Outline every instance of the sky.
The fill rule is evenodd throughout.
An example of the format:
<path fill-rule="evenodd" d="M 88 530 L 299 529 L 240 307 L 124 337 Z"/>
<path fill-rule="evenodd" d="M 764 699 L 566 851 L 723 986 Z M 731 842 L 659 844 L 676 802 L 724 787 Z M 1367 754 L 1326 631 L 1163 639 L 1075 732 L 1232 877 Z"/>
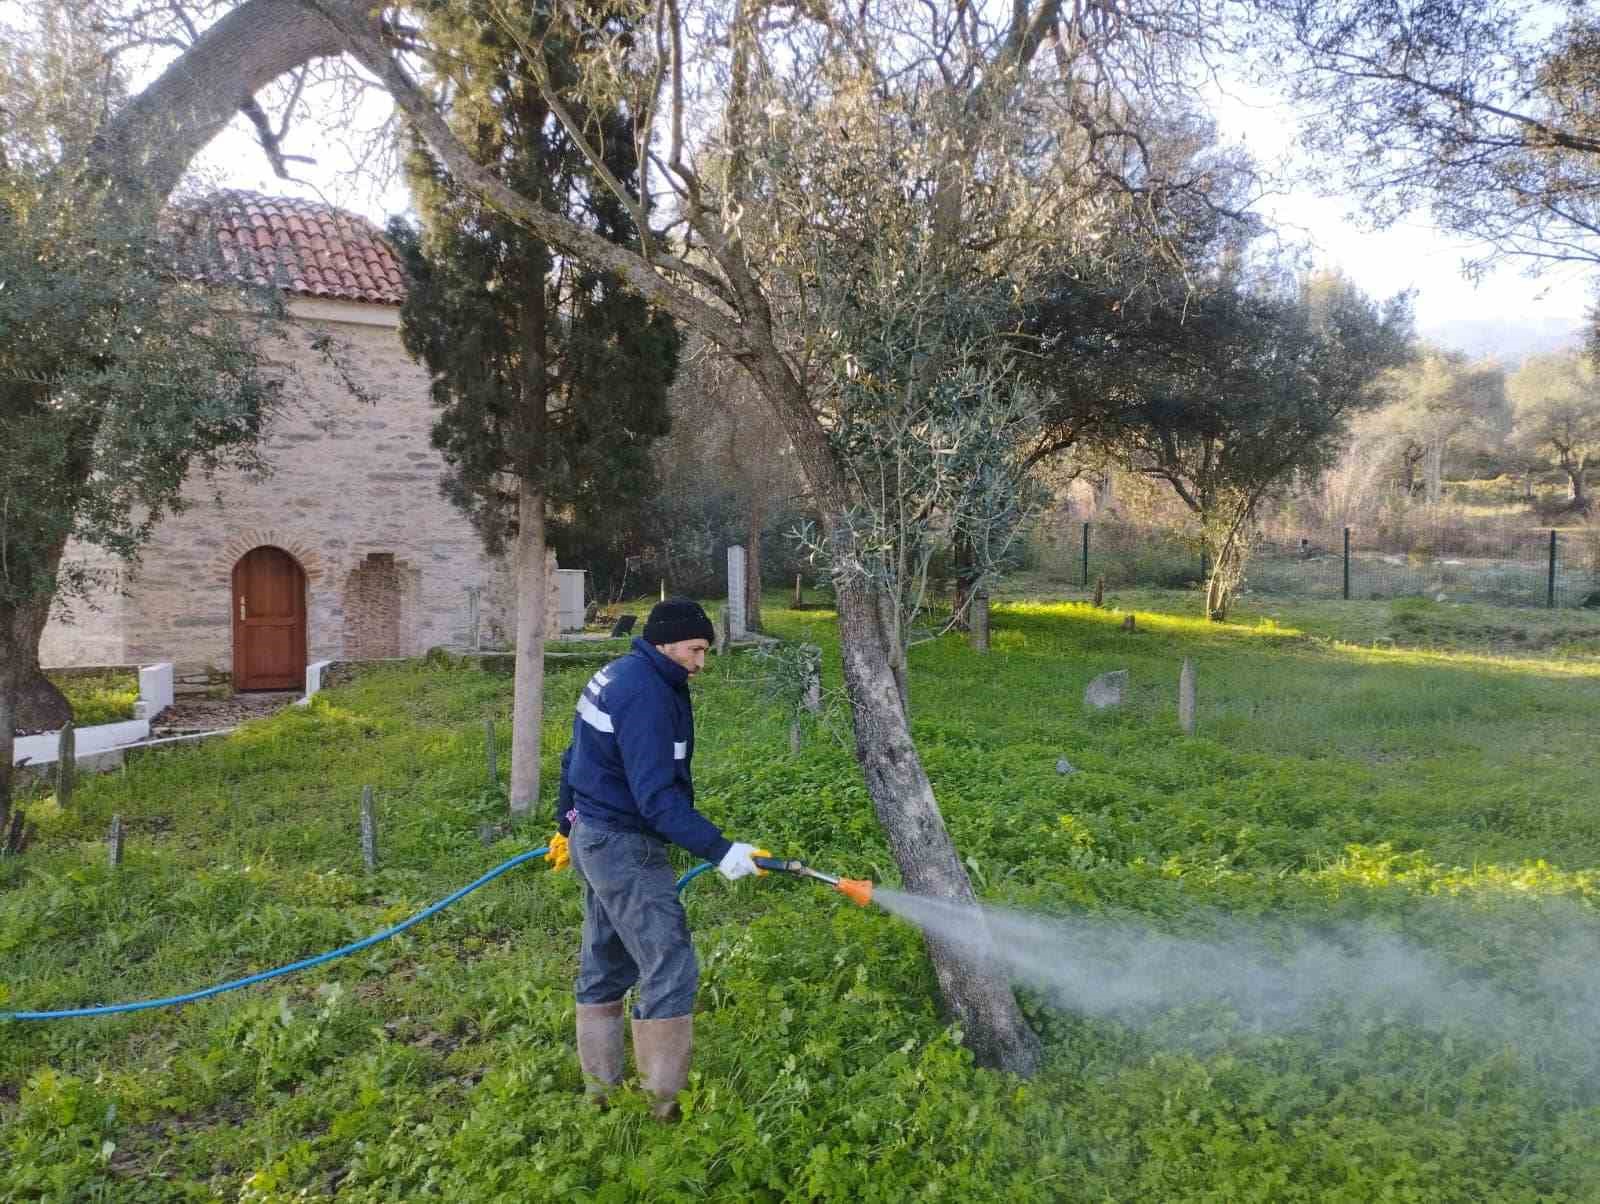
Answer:
<path fill-rule="evenodd" d="M 1351 217 L 1349 200 L 1291 190 L 1262 198 L 1257 210 L 1292 238 L 1309 242 L 1317 266 L 1339 268 L 1372 296 L 1385 297 L 1413 288 L 1417 329 L 1424 335 L 1471 352 L 1486 351 L 1494 340 L 1483 328 L 1505 328 L 1506 343 L 1518 347 L 1529 330 L 1540 327 L 1547 338 L 1581 326 L 1590 301 L 1592 275 L 1578 268 L 1547 270 L 1535 278 L 1525 274 L 1526 262 L 1513 259 L 1473 284 L 1463 277 L 1460 264 L 1477 250 L 1471 243 L 1436 232 L 1421 212 L 1383 231 L 1368 230 Z M 410 199 L 398 181 L 382 186 L 340 178 L 349 165 L 348 155 L 337 143 L 310 132 L 289 140 L 288 149 L 304 153 L 310 145 L 320 162 L 313 166 L 297 166 L 309 184 L 297 185 L 275 178 L 241 117 L 210 147 L 195 168 L 216 185 L 276 194 L 315 196 L 363 213 L 380 224 L 392 213 L 407 211 Z M 1205 96 L 1225 140 L 1243 142 L 1260 163 L 1294 158 L 1294 121 L 1283 102 L 1249 85 L 1230 83 Z M 388 101 L 375 98 L 359 120 L 363 127 L 381 123 Z"/>
<path fill-rule="evenodd" d="M 1258 209 L 1275 224 L 1304 233 L 1314 247 L 1319 266 L 1339 267 L 1374 296 L 1388 296 L 1405 289 L 1416 289 L 1417 326 L 1424 330 L 1450 322 L 1492 319 L 1507 323 L 1560 322 L 1581 323 L 1591 300 L 1591 274 L 1574 267 L 1547 269 L 1534 278 L 1526 275 L 1527 262 L 1511 258 L 1473 284 L 1462 277 L 1461 262 L 1481 252 L 1479 245 L 1435 231 L 1425 213 L 1413 213 L 1410 218 L 1380 231 L 1368 230 L 1350 216 L 1350 199 L 1294 190 L 1263 200 Z M 1293 114 L 1281 99 L 1233 81 L 1216 90 L 1207 100 L 1224 139 L 1242 142 L 1263 163 L 1295 156 Z"/>

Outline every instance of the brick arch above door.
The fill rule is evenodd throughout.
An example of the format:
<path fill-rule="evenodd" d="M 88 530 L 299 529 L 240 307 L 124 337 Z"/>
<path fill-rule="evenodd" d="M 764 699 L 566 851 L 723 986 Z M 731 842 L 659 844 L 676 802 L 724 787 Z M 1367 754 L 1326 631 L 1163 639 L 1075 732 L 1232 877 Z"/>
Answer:
<path fill-rule="evenodd" d="M 308 587 L 313 586 L 326 575 L 326 560 L 313 543 L 283 528 L 272 525 L 230 533 L 211 565 L 212 578 L 231 586 L 234 567 L 245 554 L 259 546 L 277 547 L 290 554 L 298 563 L 306 578 Z"/>

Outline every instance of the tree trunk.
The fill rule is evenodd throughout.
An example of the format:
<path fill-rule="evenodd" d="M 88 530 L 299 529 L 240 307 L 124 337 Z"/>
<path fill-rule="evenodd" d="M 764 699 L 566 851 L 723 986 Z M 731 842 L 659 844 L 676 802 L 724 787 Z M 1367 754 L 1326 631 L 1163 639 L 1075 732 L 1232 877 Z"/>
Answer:
<path fill-rule="evenodd" d="M 157 78 L 119 112 L 95 141 L 92 164 L 113 186 L 111 201 L 114 205 L 160 205 L 176 187 L 192 159 L 214 139 L 257 90 L 310 61 L 341 54 L 346 40 L 336 26 L 304 0 L 246 0 L 211 26 Z M 321 0 L 318 7 L 356 22 L 372 22 L 359 0 Z"/>
<path fill-rule="evenodd" d="M 14 637 L 15 613 L 11 607 L 0 605 L 0 840 L 3 838 L 10 816 L 14 776 L 13 765 L 15 754 L 16 703 L 17 667 L 20 649 Z"/>
<path fill-rule="evenodd" d="M 1099 518 L 1109 517 L 1115 506 L 1115 483 L 1113 474 L 1109 470 L 1095 482 L 1093 502 L 1093 516 Z"/>
<path fill-rule="evenodd" d="M 537 485 L 525 479 L 521 483 L 516 561 L 519 581 L 517 592 L 517 627 L 512 728 L 512 758 L 509 795 L 511 815 L 520 817 L 529 815 L 539 798 L 543 703 L 544 631 L 547 587 L 544 495 Z"/>
<path fill-rule="evenodd" d="M 1206 604 L 1206 615 L 1209 621 L 1221 623 L 1226 621 L 1232 598 L 1241 581 L 1243 573 L 1244 550 L 1236 533 L 1231 533 L 1220 548 L 1214 550 L 1210 575 L 1207 581 Z"/>
<path fill-rule="evenodd" d="M 1207 583 L 1206 606 L 1206 615 L 1209 621 L 1221 623 L 1226 620 L 1229 598 L 1229 593 L 1222 581 L 1220 573 L 1215 567 Z"/>
<path fill-rule="evenodd" d="M 544 641 L 546 620 L 548 583 L 545 514 L 546 435 L 548 388 L 546 357 L 546 289 L 542 280 L 531 289 L 523 307 L 523 375 L 520 413 L 518 571 L 519 575 L 516 652 L 512 725 L 512 757 L 509 797 L 511 815 L 528 816 L 539 800 L 544 682 Z"/>
<path fill-rule="evenodd" d="M 751 491 L 748 512 L 748 526 L 746 548 L 746 569 L 745 584 L 746 606 L 746 627 L 749 632 L 760 632 L 762 628 L 761 607 L 762 579 L 761 556 L 761 540 L 765 511 L 764 498 L 758 488 Z"/>
<path fill-rule="evenodd" d="M 952 554 L 955 588 L 953 622 L 956 630 L 970 632 L 972 620 L 971 610 L 973 603 L 973 566 L 975 558 L 969 541 L 959 537 L 953 541 Z"/>
<path fill-rule="evenodd" d="M 1426 452 L 1413 443 L 1409 443 L 1401 450 L 1402 468 L 1402 485 L 1408 499 L 1415 496 L 1418 488 L 1416 469 Z"/>
<path fill-rule="evenodd" d="M 1443 446 L 1442 442 L 1433 442 L 1428 448 L 1426 454 L 1426 502 L 1430 505 L 1438 505 L 1442 500 L 1442 466 Z"/>
<path fill-rule="evenodd" d="M 1580 458 L 1567 469 L 1570 486 L 1570 501 L 1572 510 L 1582 513 L 1587 513 L 1590 507 L 1590 501 L 1586 491 L 1585 472 L 1585 460 Z"/>
<path fill-rule="evenodd" d="M 53 590 L 49 595 L 17 606 L 9 614 L 8 628 L 13 645 L 9 659 L 13 682 L 12 711 L 13 727 L 32 732 L 57 730 L 72 718 L 71 706 L 63 694 L 42 672 L 38 651 L 54 599 Z M 47 579 L 55 580 L 65 553 L 65 538 L 50 551 L 45 567 Z"/>
<path fill-rule="evenodd" d="M 978 591 L 973 594 L 970 602 L 969 643 L 973 650 L 982 653 L 987 653 L 990 649 L 990 600 L 987 592 Z"/>
<path fill-rule="evenodd" d="M 879 620 L 883 606 L 861 579 L 851 579 L 837 584 L 845 680 L 852 706 L 856 751 L 876 813 L 908 891 L 961 904 L 975 903 L 972 887 L 946 828 L 909 731 L 893 667 L 884 654 L 889 642 Z M 1041 1053 L 1036 1035 L 1028 1028 L 1005 977 L 995 965 L 972 960 L 930 933 L 926 943 L 946 1009 L 963 1030 L 979 1063 L 1029 1076 L 1038 1069 Z"/>

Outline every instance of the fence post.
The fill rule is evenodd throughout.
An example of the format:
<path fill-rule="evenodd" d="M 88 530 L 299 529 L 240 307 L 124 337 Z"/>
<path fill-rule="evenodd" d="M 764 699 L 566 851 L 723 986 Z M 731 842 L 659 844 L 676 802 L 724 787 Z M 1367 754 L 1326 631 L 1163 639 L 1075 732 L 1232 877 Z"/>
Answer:
<path fill-rule="evenodd" d="M 1087 590 L 1089 582 L 1089 560 L 1090 522 L 1085 520 L 1082 527 L 1082 586 Z"/>
<path fill-rule="evenodd" d="M 1350 600 L 1350 529 L 1347 525 L 1343 530 L 1343 578 L 1342 595 L 1344 600 Z"/>
<path fill-rule="evenodd" d="M 362 854 L 365 867 L 369 872 L 376 870 L 378 865 L 377 826 L 373 787 L 366 784 L 363 789 L 360 807 L 360 831 Z"/>
<path fill-rule="evenodd" d="M 495 721 L 493 717 L 487 717 L 484 721 L 486 749 L 486 765 L 488 788 L 492 791 L 498 787 L 498 760 Z"/>
<path fill-rule="evenodd" d="M 57 804 L 63 811 L 71 805 L 76 779 L 76 731 L 74 722 L 70 718 L 63 726 L 59 732 L 55 783 Z"/>
<path fill-rule="evenodd" d="M 120 867 L 123 859 L 124 829 L 120 814 L 113 814 L 108 836 L 108 864 L 112 869 Z"/>
<path fill-rule="evenodd" d="M 1549 536 L 1548 569 L 1547 588 L 1547 608 L 1555 608 L 1557 553 L 1557 529 L 1550 529 Z"/>

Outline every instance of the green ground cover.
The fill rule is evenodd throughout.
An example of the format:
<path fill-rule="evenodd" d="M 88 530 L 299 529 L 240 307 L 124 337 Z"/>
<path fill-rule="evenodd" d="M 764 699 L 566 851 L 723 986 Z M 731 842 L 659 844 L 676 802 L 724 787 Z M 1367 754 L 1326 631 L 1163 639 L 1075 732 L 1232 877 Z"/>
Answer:
<path fill-rule="evenodd" d="M 580 907 L 571 876 L 519 869 L 407 935 L 320 970 L 173 1011 L 0 1028 L 0 1200 L 731 1200 L 1592 1201 L 1600 1198 L 1600 1079 L 1594 1059 L 1555 1040 L 1593 1015 L 1561 1014 L 1554 974 L 1594 975 L 1594 963 L 1555 958 L 1556 937 L 1593 941 L 1600 901 L 1600 824 L 1592 717 L 1600 700 L 1600 666 L 1579 641 L 1512 640 L 1485 628 L 1548 631 L 1537 612 L 1363 603 L 1247 607 L 1226 627 L 1201 623 L 1191 596 L 1118 593 L 1111 602 L 1140 610 L 1131 634 L 1116 611 L 1020 600 L 997 608 L 989 657 L 946 637 L 912 650 L 912 707 L 917 738 L 952 831 L 987 900 L 1203 937 L 1245 923 L 1282 951 L 1358 927 L 1413 941 L 1463 985 L 1498 990 L 1532 1018 L 1526 1041 L 1415 1023 L 1406 1010 L 1323 1009 L 1273 1031 L 1199 1004 L 1135 1019 L 1091 1017 L 1023 998 L 1047 1045 L 1047 1070 L 1030 1083 L 976 1069 L 939 1018 L 917 935 L 903 923 L 796 882 L 697 880 L 686 897 L 703 965 L 696 1069 L 681 1126 L 658 1129 L 636 1091 L 599 1116 L 578 1102 L 569 988 Z M 30 855 L 0 865 L 0 1007 L 41 1009 L 163 994 L 278 964 L 348 941 L 404 916 L 548 833 L 543 823 L 485 850 L 475 832 L 504 805 L 484 784 L 483 716 L 499 718 L 499 747 L 508 748 L 509 679 L 440 665 L 383 669 L 216 743 L 175 751 L 81 783 L 70 815 L 39 803 L 43 837 Z M 733 833 L 849 875 L 894 880 L 837 713 L 790 756 L 785 719 L 745 654 L 716 664 L 698 686 L 697 780 L 705 809 Z M 828 686 L 838 685 L 837 643 L 828 611 L 785 611 L 775 596 L 764 610 L 770 628 L 824 645 Z M 587 665 L 552 671 L 545 741 L 551 780 Z M 1130 704 L 1117 714 L 1084 715 L 1079 700 L 1092 675 L 1128 668 Z M 365 783 L 380 799 L 382 869 L 361 872 L 356 805 Z M 1184 655 L 1199 669 L 1200 733 L 1177 734 L 1174 689 Z M 127 862 L 113 874 L 98 843 L 113 812 L 129 827 Z"/>
<path fill-rule="evenodd" d="M 72 707 L 75 724 L 79 727 L 118 722 L 132 718 L 134 705 L 140 696 L 137 672 L 114 670 L 96 674 L 47 674 L 67 698 Z"/>

